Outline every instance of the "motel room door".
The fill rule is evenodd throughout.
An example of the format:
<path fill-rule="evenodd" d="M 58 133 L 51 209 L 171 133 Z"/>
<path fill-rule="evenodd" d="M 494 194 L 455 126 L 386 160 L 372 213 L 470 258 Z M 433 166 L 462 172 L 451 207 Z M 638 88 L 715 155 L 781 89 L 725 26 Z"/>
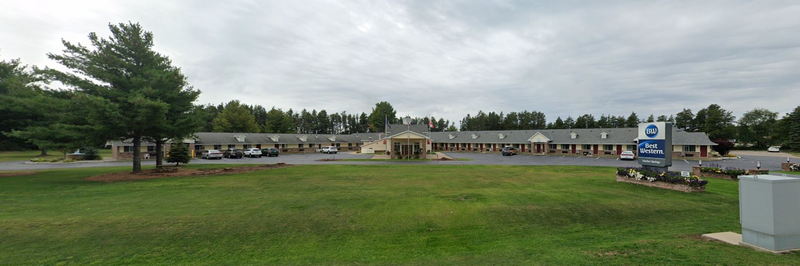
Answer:
<path fill-rule="evenodd" d="M 537 153 L 541 153 L 542 144 L 535 144 L 536 152 Z"/>
<path fill-rule="evenodd" d="M 593 154 L 597 155 L 598 153 L 598 146 L 600 145 L 593 145 L 592 150 L 593 148 Z"/>
<path fill-rule="evenodd" d="M 700 156 L 702 157 L 706 157 L 708 156 L 708 152 L 707 147 L 709 146 L 701 146 L 700 149 L 700 154 L 701 152 Z"/>
<path fill-rule="evenodd" d="M 616 148 L 616 155 L 620 155 L 622 151 L 622 145 L 617 145 Z"/>

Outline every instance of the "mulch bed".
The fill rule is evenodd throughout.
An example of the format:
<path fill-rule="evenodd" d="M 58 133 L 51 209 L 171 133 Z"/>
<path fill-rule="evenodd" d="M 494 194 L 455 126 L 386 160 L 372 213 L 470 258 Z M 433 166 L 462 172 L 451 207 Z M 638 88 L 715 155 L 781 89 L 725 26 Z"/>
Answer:
<path fill-rule="evenodd" d="M 204 169 L 182 168 L 174 168 L 168 167 L 164 169 L 156 169 L 144 170 L 140 173 L 122 172 L 112 173 L 84 178 L 88 181 L 107 182 L 129 181 L 176 177 L 203 176 L 229 174 L 243 173 L 267 169 L 283 168 L 293 166 L 283 163 L 279 163 L 275 164 L 271 164 L 254 166 L 246 166 Z"/>
<path fill-rule="evenodd" d="M 23 171 L 21 172 L 0 172 L 0 177 L 12 177 L 21 176 L 32 175 L 36 173 L 37 172 L 29 171 Z"/>

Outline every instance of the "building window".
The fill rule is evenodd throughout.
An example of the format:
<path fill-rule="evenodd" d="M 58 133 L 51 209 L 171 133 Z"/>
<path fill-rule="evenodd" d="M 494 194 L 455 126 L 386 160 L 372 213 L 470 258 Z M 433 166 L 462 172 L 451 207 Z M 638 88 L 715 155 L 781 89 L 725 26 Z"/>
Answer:
<path fill-rule="evenodd" d="M 243 147 L 245 149 L 249 149 L 250 147 L 250 145 L 248 144 L 244 144 Z"/>
<path fill-rule="evenodd" d="M 607 151 L 613 150 L 613 145 L 603 145 L 603 149 Z"/>
<path fill-rule="evenodd" d="M 222 146 L 223 145 L 215 145 L 213 146 L 215 150 L 220 150 Z"/>
<path fill-rule="evenodd" d="M 150 153 L 155 152 L 155 147 L 153 146 L 147 146 L 147 152 Z"/>
<path fill-rule="evenodd" d="M 568 150 L 570 148 L 569 145 L 570 144 L 562 144 L 561 147 L 562 150 Z"/>
<path fill-rule="evenodd" d="M 688 152 L 695 152 L 696 150 L 696 146 L 694 145 L 684 145 L 683 147 L 683 151 Z"/>
<path fill-rule="evenodd" d="M 298 148 L 302 148 L 300 149 L 304 148 L 304 144 L 298 144 Z"/>
<path fill-rule="evenodd" d="M 589 150 L 591 149 L 591 145 L 584 144 L 583 146 L 582 144 L 582 150 Z"/>
<path fill-rule="evenodd" d="M 123 146 L 123 152 L 132 152 L 132 147 L 130 146 Z"/>
<path fill-rule="evenodd" d="M 557 144 L 550 144 L 549 147 L 551 150 L 556 150 L 557 148 Z"/>
<path fill-rule="evenodd" d="M 261 144 L 256 144 L 256 148 L 261 149 Z"/>
<path fill-rule="evenodd" d="M 632 151 L 636 150 L 636 145 L 627 145 L 627 150 Z"/>
<path fill-rule="evenodd" d="M 235 147 L 235 145 L 229 144 L 228 147 L 230 149 L 234 149 Z"/>
<path fill-rule="evenodd" d="M 352 147 L 353 145 L 353 143 L 348 143 L 348 147 Z"/>
<path fill-rule="evenodd" d="M 201 145 L 195 145 L 195 151 L 199 151 L 203 149 L 203 146 Z"/>

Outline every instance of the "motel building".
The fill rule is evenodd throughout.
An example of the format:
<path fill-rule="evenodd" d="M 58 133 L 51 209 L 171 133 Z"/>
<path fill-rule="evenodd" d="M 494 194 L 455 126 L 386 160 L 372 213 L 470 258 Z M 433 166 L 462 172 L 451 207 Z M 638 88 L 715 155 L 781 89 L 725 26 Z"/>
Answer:
<path fill-rule="evenodd" d="M 355 152 L 386 155 L 390 158 L 424 158 L 428 154 L 434 152 L 479 152 L 486 153 L 499 152 L 505 145 L 517 148 L 520 154 L 541 155 L 615 157 L 624 151 L 636 151 L 638 128 L 609 128 L 575 129 L 478 131 L 442 132 L 430 132 L 426 125 L 409 125 L 393 124 L 387 126 L 384 133 L 363 133 L 344 135 L 306 134 L 238 133 L 204 132 L 195 133 L 193 137 L 185 139 L 181 143 L 188 146 L 191 154 L 198 158 L 203 151 L 213 149 L 219 150 L 275 147 L 283 153 L 313 153 L 326 146 L 335 146 L 342 152 Z M 673 157 L 684 158 L 706 158 L 710 156 L 711 147 L 715 145 L 704 132 L 688 132 L 678 129 L 673 129 Z M 111 146 L 113 159 L 130 159 L 132 155 L 132 144 L 128 141 L 111 141 L 106 145 Z M 154 145 L 150 143 L 142 143 L 141 152 L 154 156 Z M 165 152 L 175 143 L 169 143 L 164 148 Z"/>

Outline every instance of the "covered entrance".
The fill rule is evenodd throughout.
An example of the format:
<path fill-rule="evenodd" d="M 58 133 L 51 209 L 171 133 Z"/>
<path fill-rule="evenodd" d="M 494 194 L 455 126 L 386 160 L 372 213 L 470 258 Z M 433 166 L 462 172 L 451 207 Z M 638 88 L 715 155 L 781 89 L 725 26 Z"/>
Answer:
<path fill-rule="evenodd" d="M 388 142 L 389 154 L 391 159 L 423 159 L 427 157 L 427 153 L 431 151 L 431 141 L 429 137 L 412 131 L 407 131 L 388 137 Z"/>

